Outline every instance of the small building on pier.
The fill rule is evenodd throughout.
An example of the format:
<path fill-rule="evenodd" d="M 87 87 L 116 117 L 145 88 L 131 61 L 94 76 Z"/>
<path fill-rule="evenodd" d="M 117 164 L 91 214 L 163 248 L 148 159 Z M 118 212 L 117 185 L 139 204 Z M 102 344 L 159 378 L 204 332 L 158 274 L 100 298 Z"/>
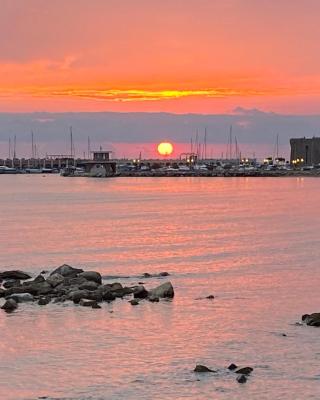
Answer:
<path fill-rule="evenodd" d="M 99 150 L 101 151 L 92 151 L 93 159 L 87 160 L 83 160 L 76 165 L 83 168 L 85 172 L 91 176 L 103 177 L 115 175 L 116 171 L 116 162 L 111 160 L 110 161 L 110 157 L 111 151 L 105 151 Z"/>

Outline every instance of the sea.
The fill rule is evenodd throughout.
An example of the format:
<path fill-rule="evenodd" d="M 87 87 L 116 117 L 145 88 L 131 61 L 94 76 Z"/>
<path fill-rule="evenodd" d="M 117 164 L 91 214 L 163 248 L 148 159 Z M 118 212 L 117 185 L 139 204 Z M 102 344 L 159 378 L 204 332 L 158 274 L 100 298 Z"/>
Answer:
<path fill-rule="evenodd" d="M 320 178 L 293 177 L 269 178 L 170 178 L 66 178 L 55 175 L 25 175 L 0 175 L 0 270 L 17 269 L 29 272 L 34 276 L 63 264 L 98 271 L 105 277 L 105 281 L 133 285 L 143 281 L 147 290 L 169 280 L 175 289 L 175 299 L 153 303 L 145 301 L 134 307 L 125 299 L 103 304 L 101 310 L 82 307 L 69 302 L 39 307 L 36 303 L 23 303 L 15 312 L 8 314 L 0 309 L 0 400 L 58 399 L 79 400 L 129 399 L 150 400 L 206 399 L 229 400 L 303 400 L 320 398 L 320 329 L 301 324 L 301 314 L 320 312 Z M 238 383 L 234 372 L 227 369 L 230 363 L 254 368 L 246 383 Z M 200 374 L 193 371 L 197 364 L 205 365 L 217 372 Z M 167 271 L 171 276 L 159 278 L 141 278 L 144 273 L 155 274 Z"/>

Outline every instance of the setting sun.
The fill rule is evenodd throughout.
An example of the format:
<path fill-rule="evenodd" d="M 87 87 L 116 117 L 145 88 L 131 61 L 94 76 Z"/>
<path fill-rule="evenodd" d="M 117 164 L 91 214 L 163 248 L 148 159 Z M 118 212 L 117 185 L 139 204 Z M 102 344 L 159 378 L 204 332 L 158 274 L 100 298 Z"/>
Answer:
<path fill-rule="evenodd" d="M 173 150 L 173 145 L 171 143 L 167 142 L 163 142 L 159 144 L 157 148 L 160 155 L 167 156 L 172 154 Z"/>

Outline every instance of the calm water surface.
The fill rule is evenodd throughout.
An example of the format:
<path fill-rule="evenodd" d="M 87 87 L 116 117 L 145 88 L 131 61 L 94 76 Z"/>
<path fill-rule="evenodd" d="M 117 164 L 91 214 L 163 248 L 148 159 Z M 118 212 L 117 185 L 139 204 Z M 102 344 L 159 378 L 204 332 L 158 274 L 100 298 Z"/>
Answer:
<path fill-rule="evenodd" d="M 319 279 L 320 247 L 320 180 L 315 178 L 234 178 L 120 178 L 104 180 L 20 175 L 0 177 L 0 269 L 19 268 L 35 273 L 66 263 L 110 275 L 132 276 L 147 272 L 168 271 L 177 294 L 172 302 L 142 303 L 134 308 L 125 300 L 118 300 L 95 311 L 68 303 L 43 307 L 31 304 L 23 305 L 13 314 L 0 313 L 0 399 L 36 399 L 41 396 L 58 399 L 141 399 L 145 400 L 194 399 L 198 400 L 217 399 L 320 399 L 320 329 L 295 325 L 303 313 L 320 311 Z M 224 369 L 232 362 L 244 366 L 254 366 L 254 372 L 245 385 L 238 385 L 234 375 Z M 218 370 L 217 375 L 199 376 L 192 371 L 197 362 Z M 217 296 L 214 301 L 194 299 L 210 294 Z M 148 289 L 164 280 L 145 280 Z M 120 280 L 126 284 L 137 282 L 135 278 Z"/>

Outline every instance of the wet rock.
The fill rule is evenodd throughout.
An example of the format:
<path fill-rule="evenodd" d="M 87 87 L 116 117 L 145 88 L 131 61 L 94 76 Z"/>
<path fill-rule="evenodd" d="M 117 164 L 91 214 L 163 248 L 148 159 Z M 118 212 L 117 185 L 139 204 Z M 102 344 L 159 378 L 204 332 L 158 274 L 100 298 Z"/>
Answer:
<path fill-rule="evenodd" d="M 79 274 L 79 277 L 82 277 L 89 281 L 91 281 L 95 282 L 100 285 L 102 282 L 102 278 L 100 273 L 93 271 L 86 271 Z"/>
<path fill-rule="evenodd" d="M 98 288 L 99 284 L 93 281 L 87 281 L 83 283 L 79 286 L 80 291 L 81 290 L 85 290 L 94 291 Z"/>
<path fill-rule="evenodd" d="M 0 272 L 0 279 L 6 280 L 6 279 L 25 280 L 33 278 L 29 274 L 19 270 L 10 270 L 8 271 Z"/>
<path fill-rule="evenodd" d="M 111 291 L 107 291 L 102 294 L 102 296 L 104 301 L 110 302 L 115 300 L 116 298 L 116 297 Z"/>
<path fill-rule="evenodd" d="M 153 276 L 152 275 L 148 273 L 144 273 L 142 276 L 145 278 L 149 278 Z"/>
<path fill-rule="evenodd" d="M 45 282 L 45 279 L 41 274 L 37 276 L 33 281 L 33 283 L 40 283 Z"/>
<path fill-rule="evenodd" d="M 58 273 L 54 273 L 56 274 L 51 274 L 46 280 L 47 284 L 48 283 L 54 288 L 59 285 L 63 283 L 65 278 L 60 274 Z"/>
<path fill-rule="evenodd" d="M 138 287 L 134 288 L 134 298 L 147 298 L 149 294 L 147 290 L 142 285 L 140 286 L 136 286 Z"/>
<path fill-rule="evenodd" d="M 85 290 L 77 290 L 73 292 L 72 291 L 69 295 L 69 298 L 76 304 L 80 302 L 81 299 L 86 299 L 89 292 Z"/>
<path fill-rule="evenodd" d="M 154 295 L 151 296 L 147 299 L 151 302 L 159 302 L 159 297 L 153 296 Z"/>
<path fill-rule="evenodd" d="M 12 279 L 8 279 L 10 280 L 5 281 L 3 285 L 4 288 L 8 289 L 8 288 L 21 286 L 21 284 L 20 280 Z"/>
<path fill-rule="evenodd" d="M 15 293 L 11 295 L 7 298 L 10 299 L 14 299 L 17 303 L 28 302 L 33 301 L 34 299 L 33 295 L 29 293 Z"/>
<path fill-rule="evenodd" d="M 1 308 L 7 312 L 11 312 L 15 310 L 18 306 L 17 302 L 13 299 L 9 299 L 8 298 Z"/>
<path fill-rule="evenodd" d="M 97 290 L 95 291 L 89 291 L 88 296 L 87 294 L 87 298 L 91 300 L 95 300 L 97 302 L 102 302 L 103 300 L 103 295 L 101 291 Z"/>
<path fill-rule="evenodd" d="M 246 376 L 242 374 L 243 375 L 238 376 L 237 378 L 237 382 L 242 384 L 247 382 L 247 378 Z"/>
<path fill-rule="evenodd" d="M 206 296 L 206 299 L 210 299 L 210 300 L 215 298 L 215 296 L 211 294 L 211 295 Z"/>
<path fill-rule="evenodd" d="M 102 308 L 99 304 L 95 303 L 96 304 L 92 305 L 92 308 L 95 309 L 101 309 Z"/>
<path fill-rule="evenodd" d="M 64 277 L 74 277 L 83 272 L 84 272 L 82 269 L 74 268 L 66 264 L 63 264 L 63 265 L 54 270 L 50 275 L 53 275 L 57 273 L 63 276 Z"/>
<path fill-rule="evenodd" d="M 245 367 L 241 368 L 235 371 L 238 374 L 249 375 L 253 370 L 253 368 L 251 367 Z"/>
<path fill-rule="evenodd" d="M 48 296 L 43 296 L 45 297 L 40 297 L 39 302 L 38 300 L 38 305 L 46 305 L 50 303 L 51 302 L 51 298 Z"/>
<path fill-rule="evenodd" d="M 5 297 L 6 292 L 7 291 L 1 288 L 0 289 L 0 298 L 3 297 Z"/>
<path fill-rule="evenodd" d="M 137 305 L 139 305 L 139 301 L 135 299 L 133 299 L 129 301 L 130 304 L 134 306 Z"/>
<path fill-rule="evenodd" d="M 217 371 L 212 370 L 209 368 L 203 365 L 196 365 L 195 370 L 194 368 L 194 372 L 200 373 L 215 372 Z"/>
<path fill-rule="evenodd" d="M 31 290 L 32 289 L 36 290 L 38 295 L 45 295 L 51 293 L 53 289 L 51 285 L 47 282 L 46 281 L 44 282 L 35 284 L 31 286 Z"/>
<path fill-rule="evenodd" d="M 115 291 L 118 290 L 123 289 L 123 286 L 120 284 L 122 283 L 116 282 L 110 285 L 107 285 L 110 287 L 111 291 Z M 107 286 L 106 284 L 105 286 Z"/>
<path fill-rule="evenodd" d="M 98 305 L 96 301 L 94 300 L 85 299 L 81 299 L 79 302 L 80 305 L 86 307 L 91 307 L 96 306 Z"/>
<path fill-rule="evenodd" d="M 50 272 L 47 270 L 42 270 L 40 274 L 46 274 Z"/>
<path fill-rule="evenodd" d="M 316 327 L 320 327 L 320 313 L 313 313 L 311 314 L 306 314 L 302 316 L 302 321 L 307 324 L 307 325 Z"/>
<path fill-rule="evenodd" d="M 232 363 L 226 368 L 232 371 L 238 368 L 238 366 L 236 364 Z"/>
<path fill-rule="evenodd" d="M 153 296 L 161 298 L 173 298 L 174 296 L 174 290 L 172 285 L 171 282 L 166 282 L 161 285 L 149 291 L 150 296 Z"/>
<path fill-rule="evenodd" d="M 112 292 L 115 296 L 119 298 L 123 298 L 125 296 L 129 295 L 133 293 L 133 289 L 132 288 L 124 287 L 122 289 L 114 290 Z"/>

